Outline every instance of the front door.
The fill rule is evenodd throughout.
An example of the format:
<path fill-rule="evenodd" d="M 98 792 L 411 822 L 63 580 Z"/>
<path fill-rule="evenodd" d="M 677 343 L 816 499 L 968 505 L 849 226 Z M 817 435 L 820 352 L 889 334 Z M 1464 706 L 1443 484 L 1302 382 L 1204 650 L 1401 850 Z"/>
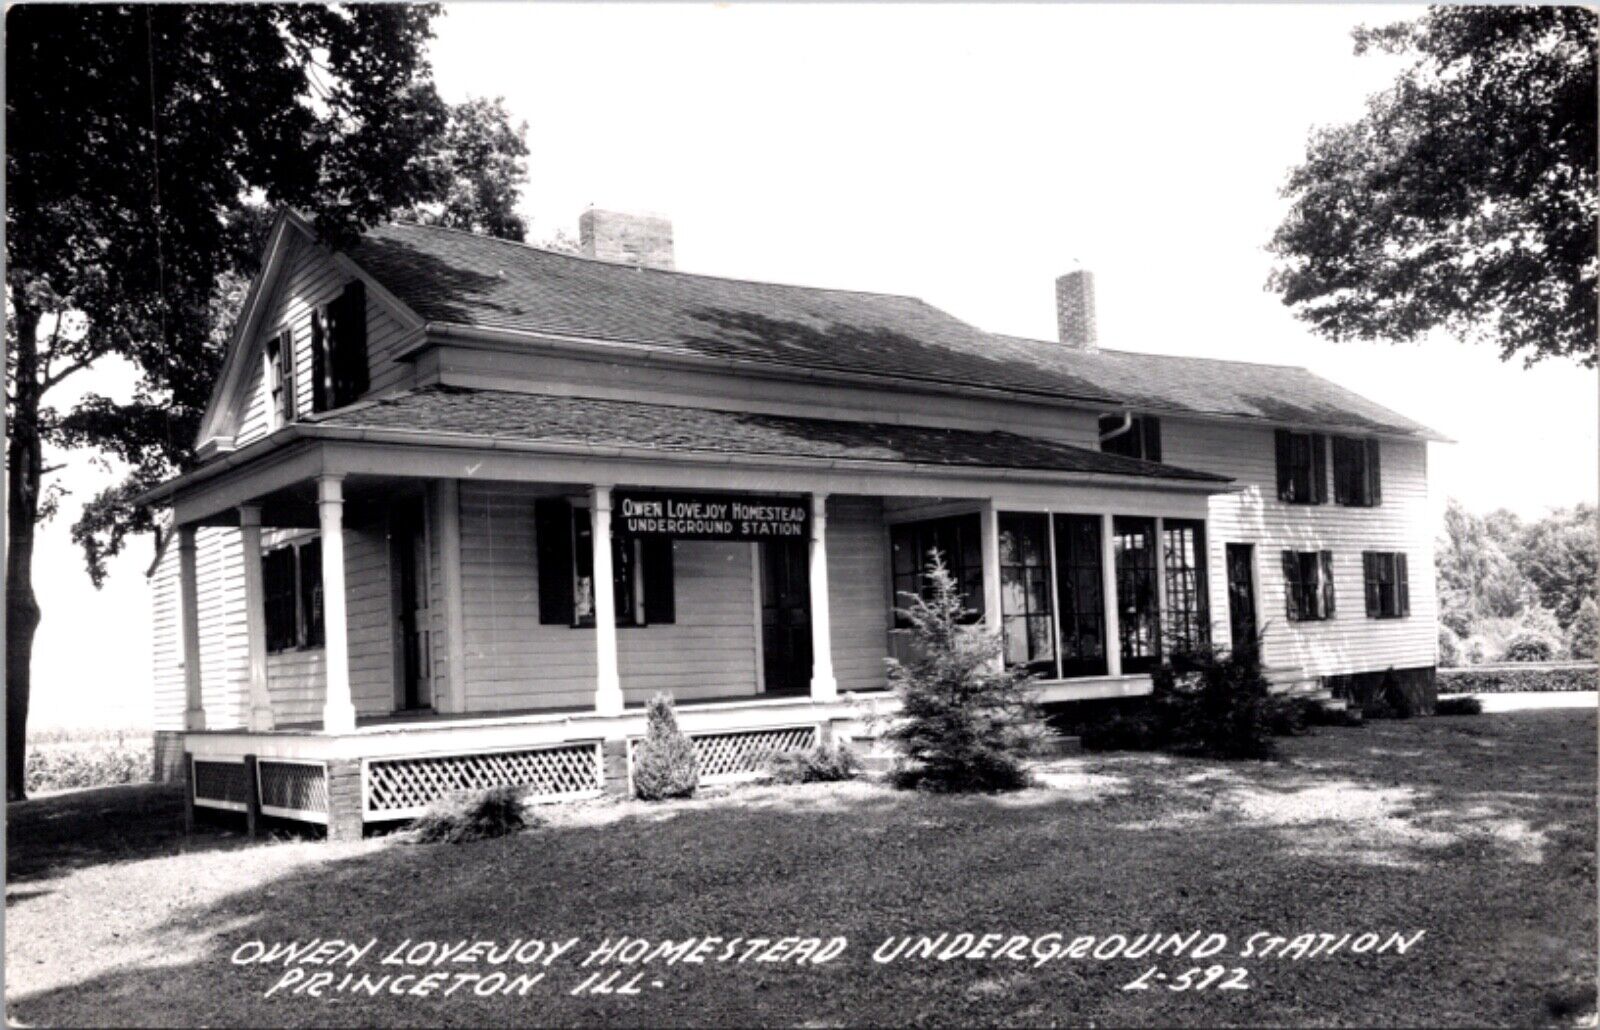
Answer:
<path fill-rule="evenodd" d="M 763 668 L 765 691 L 769 693 L 805 693 L 809 691 L 812 668 L 807 540 L 769 540 L 760 543 Z"/>
<path fill-rule="evenodd" d="M 395 597 L 401 657 L 401 680 L 396 700 L 398 709 L 409 710 L 428 708 L 432 704 L 430 628 L 427 540 L 422 503 L 415 501 L 397 505 L 392 514 L 392 565 L 395 575 Z"/>
<path fill-rule="evenodd" d="M 1226 547 L 1226 565 L 1229 605 L 1231 638 L 1235 649 L 1254 645 L 1257 629 L 1254 583 L 1254 557 L 1252 544 L 1228 543 Z"/>

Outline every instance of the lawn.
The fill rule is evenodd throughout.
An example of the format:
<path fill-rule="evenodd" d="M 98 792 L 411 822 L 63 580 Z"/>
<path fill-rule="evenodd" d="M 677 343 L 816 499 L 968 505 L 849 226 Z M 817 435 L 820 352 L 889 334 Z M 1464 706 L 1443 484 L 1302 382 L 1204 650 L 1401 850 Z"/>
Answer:
<path fill-rule="evenodd" d="M 1069 756 L 1042 768 L 1045 786 L 1012 796 L 954 798 L 898 794 L 876 783 L 746 788 L 678 804 L 601 803 L 544 810 L 550 825 L 510 838 L 468 845 L 406 846 L 393 836 L 342 846 L 298 839 L 254 843 L 213 829 L 183 840 L 178 795 L 163 786 L 113 787 L 11 806 L 6 982 L 10 1017 L 33 1025 L 601 1024 L 644 1025 L 1066 1024 L 1575 1025 L 1594 1013 L 1596 782 L 1595 711 L 1553 710 L 1371 724 L 1288 741 L 1283 763 L 1234 764 L 1143 755 Z M 523 995 L 479 997 L 475 981 L 449 996 L 274 993 L 285 966 L 233 965 L 229 956 L 250 940 L 308 942 L 315 937 L 379 942 L 350 973 L 399 976 L 378 960 L 406 941 L 581 939 Z M 572 994 L 589 974 L 580 957 L 620 934 L 649 939 L 846 937 L 845 952 L 823 965 L 738 961 L 630 966 L 615 987 L 641 972 L 636 994 Z M 1226 948 L 1210 957 L 872 960 L 881 942 L 900 935 L 1001 934 L 987 949 L 1048 955 L 1054 937 L 1193 933 L 1227 935 Z M 1319 944 L 1328 954 L 1241 957 L 1253 935 L 1411 935 L 1427 932 L 1404 953 Z M 1204 989 L 1173 990 L 1189 967 L 1227 969 Z M 1146 989 L 1124 989 L 1154 967 Z M 489 973 L 482 962 L 442 968 Z"/>

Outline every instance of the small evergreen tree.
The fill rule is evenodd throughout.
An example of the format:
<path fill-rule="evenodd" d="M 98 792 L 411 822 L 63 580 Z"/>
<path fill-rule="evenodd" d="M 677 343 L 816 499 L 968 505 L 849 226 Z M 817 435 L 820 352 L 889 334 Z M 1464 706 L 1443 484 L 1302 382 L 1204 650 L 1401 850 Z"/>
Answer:
<path fill-rule="evenodd" d="M 936 550 L 924 572 L 932 593 L 926 598 L 911 595 L 911 605 L 899 610 L 910 620 L 914 657 L 907 662 L 888 660 L 888 677 L 901 702 L 901 719 L 885 734 L 902 751 L 902 760 L 892 776 L 896 786 L 949 792 L 1016 790 L 1030 783 L 1022 760 L 1035 749 L 1044 732 L 1026 688 L 1029 677 L 1021 671 L 1004 668 L 999 636 L 966 623 L 971 611 L 963 606 L 959 588 Z"/>
<path fill-rule="evenodd" d="M 670 694 L 658 693 L 649 702 L 647 708 L 647 735 L 635 748 L 633 762 L 633 782 L 635 794 L 644 801 L 693 796 L 698 786 L 698 765 L 692 742 L 678 727 Z"/>
<path fill-rule="evenodd" d="M 1266 759 L 1277 755 L 1273 729 L 1285 721 L 1281 702 L 1273 694 L 1261 663 L 1259 646 L 1243 647 L 1230 652 L 1205 645 L 1191 650 L 1175 652 L 1153 673 L 1153 704 L 1158 736 L 1164 749 L 1230 759 Z"/>

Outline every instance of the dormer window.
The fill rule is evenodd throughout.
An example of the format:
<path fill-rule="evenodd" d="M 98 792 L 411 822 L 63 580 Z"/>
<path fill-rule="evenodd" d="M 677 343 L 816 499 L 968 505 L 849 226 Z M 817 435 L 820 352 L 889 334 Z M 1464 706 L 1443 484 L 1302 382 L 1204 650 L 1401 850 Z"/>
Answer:
<path fill-rule="evenodd" d="M 313 373 L 312 410 L 317 412 L 348 405 L 364 394 L 369 388 L 365 291 L 363 281 L 355 280 L 348 284 L 339 296 L 314 312 L 312 319 L 312 369 Z"/>
<path fill-rule="evenodd" d="M 1124 424 L 1125 416 L 1118 414 L 1100 416 L 1099 431 L 1100 448 L 1101 452 L 1155 462 L 1161 462 L 1161 439 L 1159 419 L 1153 416 L 1135 416 L 1128 419 L 1126 430 Z"/>

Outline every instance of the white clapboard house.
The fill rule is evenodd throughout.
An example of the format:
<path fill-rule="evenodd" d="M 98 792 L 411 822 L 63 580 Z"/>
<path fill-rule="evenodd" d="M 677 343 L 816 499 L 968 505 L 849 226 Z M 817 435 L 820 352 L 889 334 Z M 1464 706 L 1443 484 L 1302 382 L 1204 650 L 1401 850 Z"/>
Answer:
<path fill-rule="evenodd" d="M 199 433 L 200 465 L 149 494 L 172 528 L 153 571 L 156 723 L 165 774 L 189 780 L 193 804 L 326 823 L 335 838 L 413 815 L 444 791 L 513 781 L 552 798 L 625 790 L 647 698 L 670 691 L 708 779 L 748 772 L 760 753 L 863 732 L 864 710 L 892 711 L 884 663 L 905 641 L 894 610 L 931 548 L 940 548 L 982 621 L 1003 634 L 1007 658 L 1035 670 L 1044 702 L 1141 695 L 1164 649 L 1264 632 L 1264 659 L 1284 687 L 1337 690 L 1386 671 L 1431 689 L 1438 634 L 1427 491 L 1427 428 L 1299 368 L 1099 349 L 1090 274 L 1074 271 L 1055 283 L 1061 339 L 1035 340 L 987 333 L 913 297 L 773 284 L 676 272 L 667 220 L 591 210 L 581 220 L 582 257 L 411 223 L 373 228 L 346 252 L 329 252 L 293 212 L 277 220 Z"/>

